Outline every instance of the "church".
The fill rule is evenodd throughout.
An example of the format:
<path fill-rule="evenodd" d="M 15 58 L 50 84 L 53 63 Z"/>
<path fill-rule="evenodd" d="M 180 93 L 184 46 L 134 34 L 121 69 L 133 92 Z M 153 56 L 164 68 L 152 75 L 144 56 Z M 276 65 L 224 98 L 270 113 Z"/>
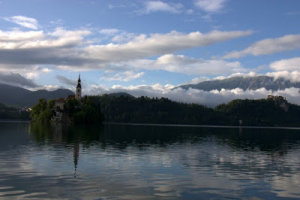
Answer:
<path fill-rule="evenodd" d="M 78 82 L 77 83 L 75 95 L 75 99 L 79 100 L 80 102 L 81 98 L 82 90 L 81 85 L 81 81 L 80 76 L 79 74 Z"/>
<path fill-rule="evenodd" d="M 63 117 L 64 106 L 67 100 L 74 99 L 81 101 L 82 95 L 82 91 L 80 75 L 79 75 L 75 92 L 75 97 L 74 95 L 70 95 L 66 98 L 60 98 L 55 100 L 54 110 L 55 114 L 52 120 L 57 122 L 61 122 Z"/>

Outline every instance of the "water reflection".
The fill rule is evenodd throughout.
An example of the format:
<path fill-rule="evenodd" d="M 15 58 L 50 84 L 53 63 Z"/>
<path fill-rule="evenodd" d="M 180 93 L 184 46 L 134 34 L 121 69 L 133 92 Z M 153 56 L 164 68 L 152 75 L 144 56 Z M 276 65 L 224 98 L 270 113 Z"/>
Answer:
<path fill-rule="evenodd" d="M 92 145 L 100 145 L 104 150 L 107 145 L 112 146 L 121 150 L 129 146 L 133 146 L 140 147 L 141 151 L 144 147 L 156 145 L 162 147 L 174 144 L 190 143 L 192 144 L 201 143 L 201 141 L 213 140 L 213 141 L 223 145 L 225 144 L 238 149 L 248 151 L 256 151 L 258 150 L 271 153 L 278 156 L 285 154 L 289 149 L 300 146 L 300 130 L 278 129 L 247 129 L 237 128 L 183 127 L 149 126 L 143 125 L 138 126 L 130 125 L 121 125 L 89 126 L 81 126 L 65 127 L 61 126 L 55 127 L 47 126 L 40 124 L 31 124 L 30 129 L 30 133 L 39 144 L 44 144 L 48 142 L 55 144 L 66 144 L 64 145 L 80 143 L 87 148 Z"/>
<path fill-rule="evenodd" d="M 0 156 L 0 199 L 47 199 L 144 199 L 221 199 L 228 198 L 259 199 L 300 198 L 299 188 L 300 172 L 300 135 L 298 130 L 238 129 L 212 128 L 140 126 L 112 125 L 98 126 L 54 127 L 49 127 L 39 124 L 33 124 L 29 126 L 24 124 L 0 124 Z"/>

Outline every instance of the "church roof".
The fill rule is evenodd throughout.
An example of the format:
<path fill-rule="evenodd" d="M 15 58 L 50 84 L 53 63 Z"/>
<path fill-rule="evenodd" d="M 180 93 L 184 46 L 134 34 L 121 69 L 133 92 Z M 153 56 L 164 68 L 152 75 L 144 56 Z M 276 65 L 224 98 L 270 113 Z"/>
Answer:
<path fill-rule="evenodd" d="M 57 99 L 54 101 L 57 103 L 65 103 L 65 99 L 61 98 Z"/>
<path fill-rule="evenodd" d="M 80 75 L 79 73 L 78 83 L 77 84 L 77 88 L 81 88 L 81 82 Z"/>

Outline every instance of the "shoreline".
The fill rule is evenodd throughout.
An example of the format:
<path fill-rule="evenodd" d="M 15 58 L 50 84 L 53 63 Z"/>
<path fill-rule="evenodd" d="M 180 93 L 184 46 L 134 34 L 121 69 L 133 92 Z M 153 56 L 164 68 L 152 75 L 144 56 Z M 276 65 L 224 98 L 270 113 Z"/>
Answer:
<path fill-rule="evenodd" d="M 119 125 L 138 126 L 155 126 L 160 127 L 158 126 L 165 127 L 182 127 L 201 128 L 224 128 L 228 129 L 232 128 L 237 129 L 276 129 L 295 130 L 300 130 L 300 127 L 296 127 L 274 126 L 242 126 L 222 125 L 203 125 L 183 124 L 167 124 L 147 123 L 135 123 L 115 122 L 103 122 L 103 125 Z M 0 123 L 29 123 L 32 121 L 28 120 L 0 120 Z"/>
<path fill-rule="evenodd" d="M 32 121 L 28 120 L 14 120 L 10 119 L 4 120 L 5 119 L 0 119 L 0 123 L 5 123 L 3 122 L 8 123 L 17 123 L 15 122 L 24 123 L 29 123 Z"/>
<path fill-rule="evenodd" d="M 113 122 L 103 122 L 103 124 L 112 125 L 120 125 L 139 126 L 153 126 L 172 127 L 183 127 L 208 128 L 237 128 L 256 129 L 277 129 L 296 130 L 300 130 L 300 127 L 289 127 L 277 126 L 279 127 L 273 126 L 275 127 L 269 126 L 239 126 L 213 125 L 201 125 L 183 124 L 166 124 L 140 123 L 131 123 Z"/>

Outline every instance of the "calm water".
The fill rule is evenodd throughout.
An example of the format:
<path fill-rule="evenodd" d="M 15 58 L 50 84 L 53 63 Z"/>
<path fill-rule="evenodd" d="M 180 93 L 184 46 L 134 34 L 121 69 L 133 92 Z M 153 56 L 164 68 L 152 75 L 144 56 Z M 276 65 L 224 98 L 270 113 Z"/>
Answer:
<path fill-rule="evenodd" d="M 250 129 L 175 127 L 140 126 L 126 125 L 106 125 L 102 127 L 75 127 L 65 130 L 58 128 L 54 130 L 38 125 L 31 126 L 27 123 L 2 123 L 0 125 L 0 199 L 130 199 L 284 199 L 300 199 L 300 130 Z"/>

